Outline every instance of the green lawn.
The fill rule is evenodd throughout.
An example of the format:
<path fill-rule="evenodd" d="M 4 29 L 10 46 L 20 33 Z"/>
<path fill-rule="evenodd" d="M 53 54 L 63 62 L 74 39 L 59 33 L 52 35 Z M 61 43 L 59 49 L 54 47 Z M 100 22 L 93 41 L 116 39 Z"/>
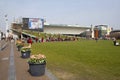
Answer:
<path fill-rule="evenodd" d="M 60 80 L 120 80 L 120 46 L 113 46 L 113 44 L 111 40 L 100 40 L 97 42 L 93 40 L 79 40 L 81 41 L 59 42 L 55 42 L 37 43 L 38 44 L 34 43 L 32 46 L 32 54 L 36 54 L 41 53 L 46 55 L 47 59 L 47 68 L 51 70 L 51 72 L 57 76 Z"/>

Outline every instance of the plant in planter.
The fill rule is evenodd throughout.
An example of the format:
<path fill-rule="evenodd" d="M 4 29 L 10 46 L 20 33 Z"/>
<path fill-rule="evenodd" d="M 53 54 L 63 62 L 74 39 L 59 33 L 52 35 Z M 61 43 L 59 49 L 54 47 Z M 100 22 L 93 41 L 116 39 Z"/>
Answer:
<path fill-rule="evenodd" d="M 29 67 L 29 71 L 32 76 L 39 76 L 44 75 L 45 71 L 46 62 L 46 58 L 45 55 L 41 54 L 37 54 L 39 55 L 31 55 L 29 60 L 28 61 Z"/>
<path fill-rule="evenodd" d="M 17 43 L 16 45 L 18 49 L 19 52 L 24 45 L 24 43 Z"/>
<path fill-rule="evenodd" d="M 31 49 L 32 48 L 22 47 L 21 50 L 21 57 L 24 58 L 29 58 L 30 57 Z"/>

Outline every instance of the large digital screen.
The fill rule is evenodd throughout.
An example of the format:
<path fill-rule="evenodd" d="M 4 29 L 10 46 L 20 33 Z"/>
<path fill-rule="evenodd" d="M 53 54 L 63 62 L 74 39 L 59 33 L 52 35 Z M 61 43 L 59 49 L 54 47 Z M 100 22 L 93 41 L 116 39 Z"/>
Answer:
<path fill-rule="evenodd" d="M 38 30 L 42 32 L 43 32 L 44 23 L 44 19 L 40 18 L 22 18 L 23 24 L 23 29 L 29 29 L 34 30 Z"/>
<path fill-rule="evenodd" d="M 43 20 L 39 18 L 29 18 L 29 20 L 28 25 L 29 29 L 43 29 Z"/>

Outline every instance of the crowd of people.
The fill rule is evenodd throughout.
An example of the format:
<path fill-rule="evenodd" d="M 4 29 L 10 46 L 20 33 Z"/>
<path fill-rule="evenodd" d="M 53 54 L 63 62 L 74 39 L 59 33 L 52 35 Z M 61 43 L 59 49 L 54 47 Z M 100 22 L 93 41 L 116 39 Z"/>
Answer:
<path fill-rule="evenodd" d="M 59 36 L 55 37 L 50 36 L 46 37 L 38 37 L 40 38 L 36 37 L 32 37 L 28 36 L 26 37 L 20 38 L 16 35 L 10 34 L 9 33 L 7 38 L 6 35 L 2 33 L 1 32 L 0 39 L 0 40 L 4 40 L 9 41 L 14 40 L 15 44 L 17 40 L 21 40 L 22 42 L 27 43 L 32 45 L 32 43 L 37 42 L 41 43 L 46 42 L 52 42 L 65 41 L 74 41 L 78 40 L 78 38 L 74 36 L 72 37 L 67 37 L 69 36 L 64 37 L 64 38 Z M 119 46 L 120 44 L 116 39 L 117 38 L 112 38 L 114 46 Z M 97 41 L 99 39 L 95 39 L 97 43 Z"/>
<path fill-rule="evenodd" d="M 32 44 L 32 43 L 37 42 L 41 43 L 46 42 L 52 42 L 65 41 L 74 41 L 79 39 L 75 37 L 69 37 L 63 38 L 57 37 L 59 38 L 50 37 L 46 38 L 42 37 L 41 38 L 35 37 L 36 38 L 28 37 L 26 38 L 22 38 L 22 42 L 23 40 L 24 42 Z"/>

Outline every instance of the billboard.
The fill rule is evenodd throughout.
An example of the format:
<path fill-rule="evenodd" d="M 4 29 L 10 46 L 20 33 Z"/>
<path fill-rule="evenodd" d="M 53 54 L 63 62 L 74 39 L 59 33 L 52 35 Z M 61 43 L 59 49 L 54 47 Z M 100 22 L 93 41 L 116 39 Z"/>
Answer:
<path fill-rule="evenodd" d="M 26 29 L 31 29 L 43 31 L 44 21 L 44 19 L 38 18 L 23 18 L 23 28 Z"/>
<path fill-rule="evenodd" d="M 43 21 L 39 18 L 29 18 L 29 22 L 28 25 L 29 29 L 42 29 L 43 27 Z"/>

